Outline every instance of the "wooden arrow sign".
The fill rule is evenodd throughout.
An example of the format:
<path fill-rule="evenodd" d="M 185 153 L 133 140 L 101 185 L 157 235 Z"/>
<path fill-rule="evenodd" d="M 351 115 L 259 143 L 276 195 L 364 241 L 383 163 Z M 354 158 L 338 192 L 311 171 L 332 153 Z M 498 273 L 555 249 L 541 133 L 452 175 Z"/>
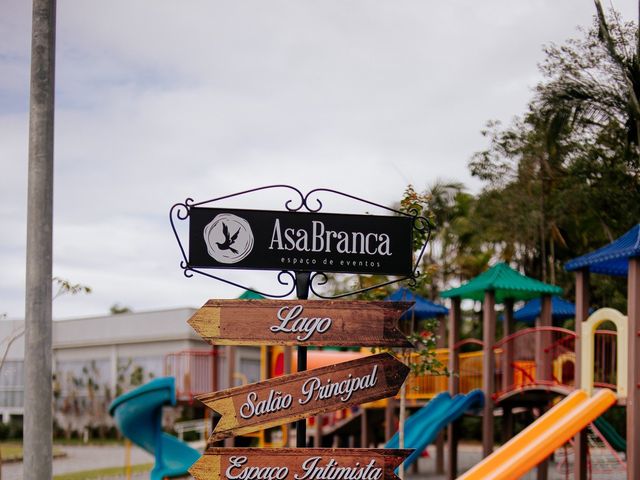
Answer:
<path fill-rule="evenodd" d="M 332 411 L 396 395 L 410 368 L 388 353 L 382 353 L 338 364 L 283 376 L 214 393 L 201 395 L 195 397 L 221 416 L 211 435 L 210 442 L 218 441 L 224 438 L 287 423 L 321 413 Z"/>
<path fill-rule="evenodd" d="M 412 306 L 414 302 L 323 301 L 281 300 L 210 300 L 187 321 L 201 337 L 213 344 L 226 345 L 244 344 L 249 345 L 279 345 L 411 347 L 405 336 L 397 328 L 397 321 L 403 313 Z"/>
<path fill-rule="evenodd" d="M 341 449 L 319 448 L 266 449 L 262 448 L 208 448 L 200 459 L 193 464 L 189 471 L 196 480 L 317 480 L 321 479 L 366 480 L 398 480 L 393 470 L 414 450 L 408 449 Z"/>

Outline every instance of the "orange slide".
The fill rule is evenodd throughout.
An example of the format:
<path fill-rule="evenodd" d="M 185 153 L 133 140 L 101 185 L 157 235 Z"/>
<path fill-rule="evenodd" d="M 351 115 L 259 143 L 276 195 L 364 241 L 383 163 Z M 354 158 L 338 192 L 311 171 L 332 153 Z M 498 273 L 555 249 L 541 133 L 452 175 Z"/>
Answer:
<path fill-rule="evenodd" d="M 597 418 L 616 402 L 616 396 L 611 390 L 603 389 L 590 398 L 586 392 L 582 390 L 575 391 L 504 445 L 457 479 L 460 480 L 512 480 L 521 477 L 545 459 L 555 450 L 560 447 L 576 434 Z"/>

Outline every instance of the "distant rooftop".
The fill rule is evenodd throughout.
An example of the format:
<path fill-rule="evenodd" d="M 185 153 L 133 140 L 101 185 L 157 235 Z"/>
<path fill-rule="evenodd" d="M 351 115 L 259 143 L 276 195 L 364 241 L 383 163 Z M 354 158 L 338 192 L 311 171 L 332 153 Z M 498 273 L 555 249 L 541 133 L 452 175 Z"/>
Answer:
<path fill-rule="evenodd" d="M 637 224 L 622 236 L 610 243 L 594 251 L 571 260 L 565 264 L 565 270 L 570 271 L 585 269 L 593 273 L 603 274 L 617 276 L 627 276 L 628 272 L 628 258 L 640 256 L 640 224 Z"/>
<path fill-rule="evenodd" d="M 503 303 L 505 299 L 522 300 L 528 300 L 546 295 L 562 295 L 561 287 L 545 283 L 526 276 L 513 269 L 505 262 L 497 264 L 460 287 L 454 288 L 441 293 L 442 298 L 459 297 L 463 299 L 484 300 L 485 291 L 490 290 L 495 292 L 496 303 Z"/>
<path fill-rule="evenodd" d="M 574 303 L 557 296 L 553 296 L 551 300 L 552 319 L 555 321 L 565 320 L 571 318 L 575 318 L 575 305 Z M 529 301 L 521 308 L 514 312 L 514 319 L 529 324 L 533 324 L 537 318 L 541 316 L 541 299 L 537 298 Z"/>
<path fill-rule="evenodd" d="M 441 305 L 433 302 L 418 295 L 407 288 L 401 287 L 386 298 L 390 301 L 412 301 L 416 304 L 403 315 L 400 320 L 410 319 L 412 318 L 419 319 L 427 319 L 449 314 L 448 313 L 448 309 Z"/>

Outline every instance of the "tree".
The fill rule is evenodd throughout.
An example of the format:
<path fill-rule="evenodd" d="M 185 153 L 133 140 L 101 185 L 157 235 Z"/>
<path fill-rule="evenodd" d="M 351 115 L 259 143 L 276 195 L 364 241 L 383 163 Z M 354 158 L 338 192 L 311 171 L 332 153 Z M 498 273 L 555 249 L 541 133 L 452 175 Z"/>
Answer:
<path fill-rule="evenodd" d="M 67 294 L 74 295 L 81 293 L 90 294 L 92 291 L 91 287 L 80 284 L 73 284 L 69 281 L 58 277 L 53 277 L 52 282 L 57 288 L 56 292 L 52 297 L 52 301 L 59 297 Z M 0 371 L 1 371 L 9 351 L 13 343 L 25 334 L 25 329 L 24 324 L 13 330 L 10 335 L 4 338 L 0 343 L 0 345 L 5 344 L 4 350 L 0 359 Z M 0 319 L 6 318 L 6 314 L 0 315 Z"/>
<path fill-rule="evenodd" d="M 498 255 L 522 266 L 527 274 L 572 288 L 571 277 L 561 269 L 564 261 L 599 247 L 622 234 L 640 219 L 640 110 L 637 103 L 640 90 L 640 46 L 637 26 L 630 22 L 624 23 L 614 10 L 606 16 L 600 3 L 596 0 L 596 14 L 591 28 L 581 30 L 581 36 L 561 44 L 544 47 L 546 56 L 540 67 L 544 79 L 537 85 L 527 111 L 506 127 L 497 122 L 489 122 L 484 134 L 489 140 L 489 147 L 473 156 L 469 165 L 472 174 L 486 183 L 477 199 L 476 222 L 485 242 L 492 245 Z M 595 301 L 611 295 L 612 283 L 597 278 L 595 282 Z"/>
<path fill-rule="evenodd" d="M 62 279 L 58 277 L 53 277 L 52 281 L 57 288 L 56 292 L 52 297 L 52 301 L 61 296 L 67 294 L 74 295 L 80 293 L 90 294 L 92 290 L 90 287 L 79 284 L 72 284 L 67 280 Z M 13 343 L 24 335 L 25 331 L 25 327 L 24 324 L 17 327 L 6 337 L 0 342 L 0 345 L 4 344 L 4 350 L 0 358 L 0 372 L 1 372 L 11 347 Z M 0 319 L 6 319 L 6 314 L 0 315 Z M 0 477 L 2 462 L 0 456 Z"/>
<path fill-rule="evenodd" d="M 64 371 L 58 371 L 54 377 L 54 398 L 58 405 L 55 411 L 55 418 L 57 423 L 65 432 L 66 437 L 70 439 L 73 432 L 83 435 L 85 439 L 90 438 L 92 431 L 97 430 L 100 437 L 104 439 L 106 428 L 113 425 L 112 419 L 108 414 L 108 407 L 111 402 L 113 393 L 107 379 L 101 378 L 101 371 L 97 362 L 93 360 L 79 367 L 74 368 Z"/>

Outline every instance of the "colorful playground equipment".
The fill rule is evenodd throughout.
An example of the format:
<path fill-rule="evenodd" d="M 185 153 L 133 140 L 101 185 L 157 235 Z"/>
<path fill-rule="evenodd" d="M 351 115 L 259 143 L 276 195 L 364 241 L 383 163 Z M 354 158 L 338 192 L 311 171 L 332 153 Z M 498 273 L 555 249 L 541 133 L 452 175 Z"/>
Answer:
<path fill-rule="evenodd" d="M 492 372 L 494 389 L 490 392 L 490 396 L 497 406 L 516 397 L 543 391 L 550 395 L 567 395 L 576 389 L 576 335 L 574 331 L 552 326 L 527 328 L 505 337 L 494 344 L 493 353 L 496 369 Z M 469 409 L 456 409 L 457 415 L 441 424 L 417 421 L 428 417 L 422 416 L 443 403 L 441 399 L 452 397 L 446 391 L 451 378 L 431 375 L 410 375 L 406 388 L 408 405 L 414 407 L 426 404 L 423 408 L 409 418 L 406 425 L 406 446 L 418 449 L 418 453 L 405 462 L 405 467 L 410 464 L 428 444 L 432 443 L 437 433 Z M 591 341 L 581 350 L 583 356 L 591 352 L 593 369 L 584 370 L 594 372 L 593 385 L 597 388 L 610 388 L 618 391 L 616 380 L 620 365 L 624 369 L 624 360 L 620 361 L 616 352 L 619 339 L 626 329 L 620 328 L 618 332 L 607 330 L 597 330 L 597 324 L 611 318 L 618 318 L 620 314 L 610 309 L 594 313 L 592 321 L 583 324 L 594 332 L 592 337 L 585 335 L 580 337 Z M 459 374 L 456 378 L 460 399 L 482 388 L 484 345 L 480 339 L 466 339 L 455 344 L 454 352 Z M 214 357 L 208 352 L 183 352 L 168 356 L 168 364 L 175 365 L 180 357 L 190 358 L 184 375 L 178 375 L 179 398 L 192 398 L 192 395 L 209 391 L 211 379 L 210 366 Z M 347 352 L 311 350 L 309 354 L 309 366 L 315 368 L 356 358 L 370 352 Z M 324 434 L 331 434 L 335 428 L 358 416 L 356 411 L 346 410 L 337 412 L 319 419 L 311 419 L 309 431 L 311 435 L 321 420 Z M 270 377 L 284 373 L 284 354 L 282 349 L 275 349 L 270 356 Z M 451 364 L 449 349 L 438 349 L 437 356 L 442 363 Z M 537 365 L 550 364 L 550 372 L 547 378 L 542 377 Z M 369 408 L 385 408 L 386 400 L 365 406 Z M 426 424 L 430 429 L 418 438 L 413 436 L 423 431 Z M 289 368 L 295 371 L 295 353 Z M 477 402 L 473 406 L 477 408 L 482 405 Z M 585 385 L 585 390 L 593 390 Z M 611 429 L 602 428 L 610 433 Z M 269 445 L 260 441 L 260 445 Z"/>
<path fill-rule="evenodd" d="M 543 392 L 551 396 L 568 395 L 576 389 L 576 339 L 581 338 L 587 342 L 580 350 L 582 358 L 589 358 L 594 368 L 583 370 L 593 374 L 592 386 L 620 391 L 624 389 L 615 384 L 624 367 L 625 360 L 620 360 L 617 345 L 624 345 L 625 327 L 618 327 L 618 331 L 597 330 L 597 325 L 610 319 L 617 325 L 624 325 L 625 317 L 610 308 L 593 313 L 591 321 L 584 322 L 585 334 L 578 338 L 574 331 L 558 327 L 534 327 L 520 330 L 496 342 L 493 347 L 495 369 L 492 373 L 494 389 L 489 394 L 495 405 L 513 401 L 514 397 Z M 455 378 L 460 393 L 452 397 L 446 390 L 452 378 L 431 375 L 409 376 L 407 390 L 408 406 L 426 405 L 408 418 L 405 428 L 405 446 L 416 449 L 416 453 L 407 459 L 404 466 L 409 466 L 429 444 L 433 442 L 438 432 L 448 426 L 467 411 L 481 408 L 485 396 L 477 389 L 482 388 L 484 343 L 476 339 L 467 339 L 456 344 L 454 349 L 459 375 Z M 183 398 L 207 391 L 211 386 L 209 362 L 214 358 L 207 352 L 187 353 L 183 351 L 182 356 L 190 357 L 188 372 L 177 380 L 183 389 L 180 394 Z M 313 368 L 349 360 L 370 352 L 347 352 L 311 350 L 309 354 L 309 365 Z M 320 419 L 324 431 L 329 434 L 338 426 L 357 416 L 353 410 L 345 410 Z M 275 349 L 270 356 L 270 375 L 284 374 L 284 354 L 282 349 Z M 439 349 L 436 354 L 441 362 L 451 364 L 449 349 Z M 620 447 L 620 442 L 612 428 L 600 428 Z M 548 377 L 542 377 L 538 365 L 550 365 Z M 384 408 L 385 400 L 366 406 L 370 408 Z M 310 432 L 314 432 L 318 419 L 311 419 Z M 588 384 L 578 381 L 586 391 L 594 390 Z M 398 439 L 397 433 L 387 445 L 392 447 Z M 289 368 L 295 370 L 295 353 Z M 467 399 L 467 403 L 458 404 L 455 400 Z M 177 356 L 167 357 L 174 363 Z M 438 416 L 444 410 L 448 415 Z M 603 420 L 599 419 L 598 424 L 602 425 Z"/>
<path fill-rule="evenodd" d="M 109 407 L 109 413 L 113 416 L 117 426 L 124 436 L 140 447 L 155 456 L 155 464 L 150 476 L 150 480 L 161 480 L 167 477 L 174 477 L 188 474 L 188 468 L 200 457 L 200 453 L 175 437 L 162 432 L 162 406 L 167 405 L 176 405 L 174 378 L 170 377 L 161 377 L 153 380 L 115 399 Z"/>
<path fill-rule="evenodd" d="M 582 430 L 603 413 L 616 402 L 616 395 L 610 390 L 604 389 L 599 391 L 591 398 L 584 390 L 577 390 L 573 392 L 562 401 L 504 445 L 457 479 L 460 480 L 483 480 L 489 478 L 493 480 L 509 480 L 519 478 L 544 460 L 573 436 Z"/>
<path fill-rule="evenodd" d="M 628 344 L 627 317 L 611 309 L 600 309 L 587 319 L 588 305 L 584 304 L 576 313 L 576 332 L 552 325 L 552 296 L 559 293 L 557 287 L 528 278 L 504 264 L 498 264 L 461 287 L 444 292 L 441 296 L 452 299 L 449 321 L 449 344 L 454 347 L 441 353 L 449 365 L 450 370 L 459 372 L 459 377 L 449 379 L 449 393 L 465 392 L 472 388 L 482 388 L 487 397 L 483 414 L 483 452 L 487 458 L 493 449 L 493 410 L 496 405 L 502 407 L 506 436 L 510 438 L 513 432 L 513 408 L 536 404 L 544 411 L 558 395 L 568 395 L 580 387 L 588 396 L 596 388 L 607 388 L 617 393 L 617 402 L 622 405 L 625 401 L 628 373 L 625 349 Z M 464 344 L 459 339 L 460 317 L 460 303 L 464 298 L 483 302 L 483 339 L 474 341 L 481 350 L 464 356 L 458 352 Z M 536 326 L 514 332 L 514 301 L 536 298 L 540 298 Z M 495 334 L 496 316 L 495 303 L 504 303 L 504 337 L 496 341 Z M 456 450 L 455 425 L 449 428 L 449 449 Z M 455 456 L 448 466 L 449 478 L 455 478 L 457 468 Z M 544 455 L 538 459 L 538 469 L 547 469 Z M 616 330 L 599 330 L 604 322 L 614 325 Z M 586 466 L 584 452 L 576 456 L 576 462 Z M 574 478 L 585 478 L 586 469 Z"/>
<path fill-rule="evenodd" d="M 441 393 L 419 410 L 408 418 L 405 424 L 405 435 L 404 448 L 414 448 L 413 453 L 408 456 L 403 463 L 406 468 L 415 462 L 429 444 L 433 443 L 437 436 L 446 426 L 455 421 L 467 412 L 481 409 L 484 402 L 484 395 L 481 390 L 474 390 L 467 395 L 459 394 L 452 398 L 448 392 Z M 399 448 L 399 431 L 386 443 L 385 448 Z"/>
<path fill-rule="evenodd" d="M 405 446 L 415 448 L 418 453 L 408 459 L 408 466 L 446 425 L 449 452 L 447 470 L 449 480 L 457 477 L 458 418 L 470 409 L 482 407 L 483 413 L 483 451 L 485 460 L 463 475 L 462 479 L 517 478 L 537 465 L 542 479 L 547 468 L 546 457 L 573 437 L 573 479 L 584 480 L 588 475 L 586 426 L 590 426 L 614 452 L 626 450 L 626 474 L 628 479 L 640 479 L 640 371 L 640 229 L 640 224 L 612 244 L 567 263 L 567 270 L 576 272 L 576 308 L 554 297 L 561 293 L 559 288 L 524 276 L 505 264 L 498 264 L 463 286 L 441 293 L 451 300 L 447 323 L 443 318 L 447 310 L 439 311 L 441 340 L 438 358 L 457 374 L 449 377 L 427 375 L 410 376 L 406 390 L 407 406 L 418 409 L 405 423 Z M 188 403 L 194 395 L 212 390 L 212 376 L 218 351 L 176 353 L 167 357 L 168 373 L 176 377 L 178 398 Z M 589 273 L 628 276 L 628 297 L 627 316 L 608 307 L 589 314 Z M 465 298 L 482 302 L 482 339 L 460 339 L 461 303 Z M 623 438 L 599 416 L 615 402 L 626 406 L 628 439 Z M 309 351 L 309 367 L 340 362 L 369 352 L 339 352 L 327 351 Z M 546 413 L 514 438 L 514 409 L 533 406 Z M 295 369 L 295 358 L 273 350 L 263 361 L 271 376 Z M 493 453 L 494 409 L 501 407 L 508 442 Z M 368 410 L 393 405 L 393 400 L 367 405 L 358 412 L 344 411 L 338 421 L 357 419 L 366 426 Z M 554 312 L 560 318 L 576 317 L 575 331 L 560 327 L 552 322 Z M 503 338 L 496 339 L 496 303 L 503 303 Z M 514 312 L 514 302 L 534 300 L 524 312 Z M 535 317 L 535 325 L 515 332 L 515 319 L 531 323 Z M 389 439 L 396 427 L 387 415 L 385 422 Z M 118 420 L 117 407 L 121 400 L 117 399 L 112 409 Z M 320 418 L 320 428 L 327 426 L 327 418 Z M 398 437 L 392 437 L 387 446 L 395 446 Z M 362 442 L 366 446 L 367 435 L 363 429 Z M 120 422 L 127 429 L 126 413 Z M 567 397 L 553 407 L 557 397 Z"/>

